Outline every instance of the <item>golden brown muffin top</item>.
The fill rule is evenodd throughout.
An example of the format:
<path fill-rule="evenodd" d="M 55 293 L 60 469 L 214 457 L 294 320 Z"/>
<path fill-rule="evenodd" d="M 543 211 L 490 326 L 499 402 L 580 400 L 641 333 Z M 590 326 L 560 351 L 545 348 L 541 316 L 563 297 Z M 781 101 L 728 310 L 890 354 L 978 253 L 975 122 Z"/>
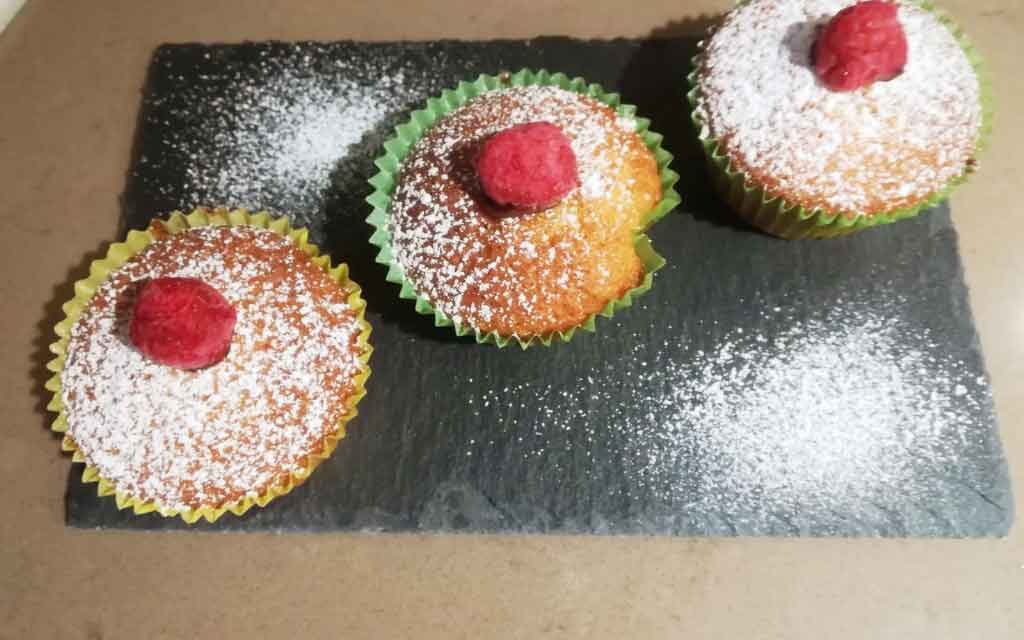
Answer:
<path fill-rule="evenodd" d="M 362 370 L 356 341 L 361 328 L 347 300 L 348 293 L 291 241 L 269 230 L 244 226 L 196 228 L 157 240 L 112 273 L 96 292 L 72 327 L 65 365 L 61 375 L 68 433 L 88 462 L 121 491 L 164 508 L 178 509 L 219 506 L 261 493 L 305 465 L 307 455 L 320 450 L 325 437 L 335 431 L 354 389 L 354 376 Z M 197 277 L 215 288 L 236 308 L 237 320 L 229 352 L 223 361 L 201 370 L 187 371 L 149 362 L 126 336 L 135 292 L 144 280 L 166 276 Z M 157 222 L 152 231 L 163 235 Z"/>
<path fill-rule="evenodd" d="M 979 83 L 973 67 L 953 34 L 934 14 L 903 1 L 897 14 L 908 41 L 908 63 L 899 77 L 850 92 L 832 92 L 815 78 L 811 51 L 819 29 L 843 8 L 856 4 L 856 0 L 752 0 L 731 11 L 705 44 L 698 82 L 701 99 L 697 110 L 711 136 L 720 139 L 723 151 L 735 165 L 772 194 L 805 207 L 845 213 L 878 213 L 917 204 L 959 177 L 973 164 L 982 118 Z"/>
<path fill-rule="evenodd" d="M 635 132 L 635 121 L 589 97 L 555 87 L 523 87 L 485 93 L 438 120 L 413 147 L 405 159 L 391 205 L 389 227 L 395 259 L 419 294 L 459 324 L 506 336 L 533 336 L 574 327 L 640 282 L 643 269 L 632 242 L 643 218 L 661 198 L 660 178 L 654 156 Z M 476 153 L 488 136 L 515 125 L 546 120 L 558 126 L 569 139 L 578 162 L 580 185 L 556 206 L 539 213 L 516 215 L 490 202 L 480 188 L 474 169 Z"/>

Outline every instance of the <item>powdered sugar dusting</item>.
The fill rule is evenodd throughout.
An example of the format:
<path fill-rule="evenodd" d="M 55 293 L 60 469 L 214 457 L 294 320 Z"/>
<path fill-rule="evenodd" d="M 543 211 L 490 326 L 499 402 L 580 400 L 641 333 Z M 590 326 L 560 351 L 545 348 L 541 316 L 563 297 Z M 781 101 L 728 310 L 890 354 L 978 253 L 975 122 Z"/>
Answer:
<path fill-rule="evenodd" d="M 813 43 L 818 30 L 836 13 L 856 0 L 752 0 L 733 10 L 706 43 L 700 85 L 702 100 L 697 109 L 713 136 L 722 140 L 726 151 L 740 166 L 778 193 L 802 204 L 847 212 L 877 212 L 908 206 L 943 188 L 972 164 L 981 122 L 980 89 L 974 70 L 952 33 L 934 15 L 906 0 L 900 4 L 899 19 L 908 40 L 908 62 L 901 76 L 852 92 L 832 92 L 817 80 L 811 63 Z"/>
<path fill-rule="evenodd" d="M 836 330 L 813 323 L 795 328 L 774 339 L 771 351 L 759 347 L 759 336 L 732 335 L 714 352 L 703 355 L 671 376 L 674 386 L 668 394 L 650 401 L 667 412 L 660 447 L 654 447 L 646 463 L 655 475 L 670 467 L 681 446 L 695 439 L 705 453 L 706 474 L 741 500 L 794 507 L 805 501 L 835 503 L 841 500 L 877 501 L 913 478 L 916 456 L 927 451 L 934 464 L 953 463 L 959 458 L 955 445 L 969 436 L 973 413 L 965 409 L 974 396 L 954 399 L 954 387 L 967 382 L 975 395 L 981 390 L 976 380 L 963 378 L 962 364 L 941 361 L 927 350 L 902 346 L 897 327 L 884 325 L 879 318 L 867 316 L 858 323 Z"/>
<path fill-rule="evenodd" d="M 563 439 L 562 431 L 586 429 L 586 443 L 621 443 L 619 454 L 633 490 L 652 492 L 684 514 L 689 510 L 764 517 L 768 514 L 824 518 L 834 510 L 854 516 L 901 495 L 925 504 L 935 476 L 921 474 L 921 469 L 956 468 L 969 441 L 983 436 L 985 426 L 977 421 L 983 404 L 989 401 L 986 381 L 964 362 L 942 355 L 941 345 L 927 332 L 912 334 L 900 317 L 840 300 L 834 310 L 818 314 L 772 336 L 734 328 L 708 352 L 688 350 L 685 338 L 664 346 L 665 361 L 644 364 L 644 372 L 625 381 L 616 362 L 595 371 L 575 388 L 555 390 L 540 382 L 487 390 L 471 401 L 481 407 L 517 405 L 540 407 L 538 412 L 511 412 L 516 418 L 506 427 L 524 435 L 533 443 L 526 456 L 544 456 Z M 634 397 L 630 407 L 620 407 L 623 383 Z M 471 443 L 466 450 L 471 457 L 484 444 Z M 590 415 L 609 416 L 598 425 L 587 419 Z M 646 345 L 637 345 L 637 358 L 645 357 Z"/>
<path fill-rule="evenodd" d="M 327 55 L 320 44 L 279 45 L 262 50 L 258 61 L 226 59 L 216 61 L 209 74 L 182 77 L 180 90 L 188 95 L 189 130 L 169 132 L 166 150 L 186 159 L 179 186 L 185 196 L 174 204 L 177 209 L 189 209 L 196 206 L 229 206 L 286 214 L 303 226 L 315 223 L 335 181 L 351 182 L 354 177 L 346 174 L 369 164 L 393 125 L 434 89 L 434 79 L 411 68 L 409 62 L 386 58 L 355 61 Z M 206 52 L 206 60 L 225 51 Z M 159 160 L 143 156 L 139 164 Z"/>
<path fill-rule="evenodd" d="M 632 247 L 632 236 L 642 217 L 660 197 L 656 162 L 635 131 L 635 120 L 619 116 L 596 100 L 555 87 L 522 87 L 485 93 L 439 120 L 417 143 L 403 164 L 400 180 L 392 201 L 389 226 L 396 261 L 421 295 L 458 323 L 502 333 L 538 334 L 574 325 L 638 282 L 640 265 Z M 542 120 L 558 125 L 569 139 L 577 159 L 580 185 L 555 207 L 536 214 L 510 216 L 496 208 L 481 194 L 473 168 L 475 151 L 486 137 L 508 127 Z M 647 189 L 630 188 L 642 180 Z"/>
<path fill-rule="evenodd" d="M 355 342 L 360 327 L 343 290 L 288 240 L 270 231 L 248 227 L 211 227 L 194 229 L 157 242 L 127 262 L 102 285 L 72 329 L 62 383 L 69 432 L 90 464 L 122 491 L 171 509 L 223 504 L 247 495 L 254 497 L 287 474 L 302 469 L 307 455 L 320 449 L 324 438 L 335 430 L 354 388 L 351 380 L 361 367 Z M 198 277 L 215 288 L 236 308 L 238 316 L 230 351 L 224 360 L 200 371 L 184 371 L 149 362 L 127 340 L 126 328 L 137 283 L 158 276 Z"/>

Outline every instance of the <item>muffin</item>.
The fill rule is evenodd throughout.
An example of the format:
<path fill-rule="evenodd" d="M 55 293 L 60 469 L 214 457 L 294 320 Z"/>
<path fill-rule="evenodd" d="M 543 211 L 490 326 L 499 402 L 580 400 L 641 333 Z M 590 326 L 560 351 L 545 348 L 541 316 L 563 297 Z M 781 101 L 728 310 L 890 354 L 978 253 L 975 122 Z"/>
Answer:
<path fill-rule="evenodd" d="M 305 239 L 305 230 L 292 231 L 285 220 L 272 220 L 265 214 L 200 210 L 187 217 L 177 213 L 167 221 L 154 221 L 146 233 L 132 232 L 127 243 L 112 246 L 106 260 L 93 265 L 91 278 L 75 285 L 79 296 L 65 307 L 69 317 L 59 325 L 51 385 L 60 414 L 54 428 L 65 433 L 64 446 L 88 466 L 83 479 L 99 481 L 101 493 L 116 493 L 119 506 L 180 516 L 191 523 L 202 516 L 212 521 L 228 510 L 240 514 L 256 503 L 262 505 L 300 483 L 334 448 L 364 391 L 370 348 L 359 288 L 347 278 L 344 266 L 333 269 Z"/>
<path fill-rule="evenodd" d="M 951 189 L 973 171 L 988 122 L 985 93 L 973 51 L 948 19 L 915 2 L 828 0 L 750 0 L 734 8 L 702 44 L 690 77 L 693 117 L 711 165 L 714 180 L 726 199 L 747 221 L 768 232 L 786 238 L 835 236 L 911 216 L 945 198 Z"/>
<path fill-rule="evenodd" d="M 515 76 L 484 77 L 447 96 L 450 109 L 435 100 L 428 110 L 414 114 L 413 124 L 427 122 L 419 131 L 399 128 L 407 143 L 392 156 L 394 170 L 373 180 L 379 191 L 369 200 L 377 209 L 369 221 L 379 228 L 373 239 L 382 249 L 381 258 L 392 266 L 391 279 L 403 283 L 403 294 L 417 298 L 420 311 L 437 314 L 438 324 L 454 324 L 459 334 L 474 332 L 479 340 L 504 344 L 515 338 L 523 347 L 538 341 L 547 344 L 555 335 L 567 340 L 578 326 L 592 329 L 594 317 L 624 305 L 650 285 L 650 274 L 662 264 L 641 232 L 679 201 L 671 186 L 677 177 L 666 169 L 671 156 L 659 149 L 660 136 L 646 131 L 647 122 L 634 117 L 632 107 L 613 108 L 618 98 L 563 76 L 521 72 Z M 377 164 L 387 168 L 388 156 Z"/>

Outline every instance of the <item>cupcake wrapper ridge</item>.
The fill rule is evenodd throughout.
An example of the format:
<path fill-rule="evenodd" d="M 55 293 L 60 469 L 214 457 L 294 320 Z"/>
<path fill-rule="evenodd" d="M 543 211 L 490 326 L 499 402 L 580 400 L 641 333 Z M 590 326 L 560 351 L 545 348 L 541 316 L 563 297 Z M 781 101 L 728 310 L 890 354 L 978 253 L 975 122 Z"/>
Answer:
<path fill-rule="evenodd" d="M 710 129 L 698 113 L 701 97 L 697 76 L 702 62 L 702 53 L 698 53 L 692 60 L 692 70 L 687 79 L 689 87 L 687 98 L 691 111 L 691 119 L 705 153 L 711 179 L 718 193 L 740 217 L 750 224 L 770 234 L 786 239 L 825 238 L 842 236 L 864 229 L 912 217 L 946 200 L 955 188 L 966 181 L 977 169 L 976 163 L 968 165 L 964 172 L 941 189 L 914 206 L 869 215 L 832 212 L 817 208 L 810 209 L 793 204 L 755 184 L 744 171 L 735 168 L 721 148 L 720 141 L 711 135 Z M 948 28 L 957 40 L 975 71 L 979 82 L 982 117 L 974 153 L 975 160 L 987 145 L 991 130 L 994 111 L 988 74 L 982 59 L 960 27 L 947 15 L 930 2 L 920 1 L 916 5 L 934 14 L 938 20 Z"/>
<path fill-rule="evenodd" d="M 259 494 L 217 507 L 209 506 L 183 510 L 163 507 L 155 502 L 140 499 L 118 489 L 114 483 L 102 477 L 97 468 L 90 465 L 67 431 L 67 419 L 63 407 L 61 377 L 72 327 L 94 293 L 111 273 L 156 240 L 150 231 L 130 231 L 125 241 L 111 244 L 104 259 L 92 261 L 88 277 L 74 283 L 75 296 L 62 306 L 66 317 L 54 327 L 58 340 L 50 345 L 50 350 L 56 357 L 46 365 L 53 374 L 44 385 L 53 395 L 46 409 L 58 414 L 50 429 L 63 435 L 61 449 L 72 454 L 72 461 L 86 464 L 81 481 L 97 483 L 98 496 L 113 496 L 119 510 L 130 508 L 136 514 L 155 512 L 166 517 L 179 517 L 189 525 L 203 519 L 212 523 L 227 512 L 240 516 L 254 506 L 264 507 L 275 498 L 286 494 L 305 481 L 317 466 L 331 454 L 345 434 L 346 424 L 357 415 L 356 405 L 365 394 L 365 383 L 370 374 L 369 359 L 373 350 L 369 340 L 371 328 L 365 319 L 365 304 L 359 286 L 349 278 L 347 265 L 332 266 L 330 256 L 320 254 L 319 248 L 308 241 L 308 231 L 303 228 L 293 228 L 287 218 L 273 218 L 267 212 L 251 213 L 245 210 L 209 209 L 199 208 L 186 215 L 177 211 L 161 222 L 168 233 L 175 234 L 197 227 L 212 226 L 252 226 L 267 229 L 290 239 L 348 293 L 348 303 L 356 312 L 361 329 L 356 341 L 360 351 L 361 372 L 355 378 L 355 391 L 347 401 L 347 411 L 338 424 L 334 433 L 325 438 L 321 449 L 309 455 L 305 464 L 282 481 Z"/>
<path fill-rule="evenodd" d="M 477 342 L 504 347 L 515 341 L 524 349 L 539 344 L 548 346 L 556 342 L 568 342 L 581 329 L 593 333 L 597 316 L 612 317 L 616 311 L 631 306 L 634 299 L 650 289 L 653 281 L 653 274 L 665 264 L 665 260 L 653 248 L 645 231 L 679 204 L 680 198 L 674 187 L 680 176 L 669 168 L 673 156 L 661 147 L 662 136 L 648 129 L 651 121 L 635 116 L 636 106 L 621 103 L 619 94 L 606 92 L 599 85 L 586 83 L 582 78 L 570 78 L 564 74 L 524 69 L 512 74 L 482 75 L 472 82 L 461 82 L 457 88 L 444 91 L 441 96 L 429 99 L 425 108 L 413 112 L 409 121 L 395 128 L 395 136 L 384 143 L 385 153 L 374 162 L 380 171 L 369 180 L 374 190 L 366 201 L 374 208 L 366 221 L 375 229 L 369 241 L 378 248 L 377 262 L 388 267 L 386 279 L 400 286 L 400 297 L 414 301 L 416 311 L 424 315 L 433 316 L 435 327 L 452 327 L 458 336 L 474 335 Z M 619 298 L 608 302 L 605 307 L 574 327 L 541 335 L 507 336 L 492 332 L 485 332 L 455 322 L 417 293 L 413 284 L 405 278 L 401 267 L 394 258 L 388 226 L 390 200 L 397 184 L 402 161 L 412 147 L 437 120 L 482 93 L 519 86 L 554 86 L 590 97 L 609 106 L 621 115 L 633 118 L 636 123 L 635 131 L 654 155 L 661 180 L 662 198 L 647 215 L 634 238 L 634 245 L 644 270 L 642 282 Z"/>

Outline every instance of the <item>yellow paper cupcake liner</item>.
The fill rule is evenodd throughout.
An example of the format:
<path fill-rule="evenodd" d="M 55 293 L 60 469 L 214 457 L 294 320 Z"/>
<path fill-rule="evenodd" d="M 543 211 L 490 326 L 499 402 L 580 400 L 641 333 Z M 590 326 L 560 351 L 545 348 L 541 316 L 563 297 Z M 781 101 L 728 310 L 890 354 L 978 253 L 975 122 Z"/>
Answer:
<path fill-rule="evenodd" d="M 737 214 L 747 222 L 767 233 L 786 239 L 823 238 L 843 236 L 858 231 L 912 217 L 945 201 L 956 187 L 965 182 L 977 169 L 977 157 L 987 145 L 994 113 L 989 76 L 982 58 L 959 26 L 946 14 L 929 1 L 919 0 L 915 5 L 932 13 L 954 35 L 975 71 L 979 83 L 982 120 L 975 146 L 974 163 L 969 164 L 962 174 L 918 204 L 908 207 L 872 214 L 830 211 L 819 208 L 804 208 L 769 192 L 736 167 L 722 150 L 720 141 L 711 135 L 709 127 L 698 113 L 701 97 L 697 75 L 702 63 L 703 54 L 699 52 L 692 60 L 692 70 L 688 77 L 689 91 L 687 96 L 691 109 L 691 118 L 705 153 L 712 181 L 716 190 Z M 703 49 L 703 41 L 698 48 Z"/>
<path fill-rule="evenodd" d="M 346 424 L 357 415 L 356 405 L 365 394 L 365 383 L 370 374 L 369 359 L 373 349 L 369 342 L 371 327 L 365 319 L 365 304 L 359 286 L 349 278 L 347 264 L 332 265 L 329 255 L 321 255 L 319 248 L 308 241 L 308 231 L 304 228 L 293 228 L 287 218 L 273 218 L 267 212 L 251 213 L 245 210 L 210 209 L 198 208 L 187 215 L 176 211 L 165 220 L 154 220 L 146 231 L 130 231 L 125 241 L 110 245 L 105 258 L 92 262 L 88 277 L 74 284 L 75 297 L 62 306 L 66 317 L 54 327 L 58 340 L 49 347 L 56 357 L 47 364 L 47 369 L 55 374 L 44 385 L 54 395 L 46 408 L 58 414 L 51 427 L 53 431 L 64 434 L 61 446 L 63 450 L 72 454 L 72 461 L 86 464 L 82 477 L 82 482 L 97 483 L 98 496 L 112 496 L 120 510 L 130 508 L 136 514 L 155 512 L 166 517 L 179 517 L 190 525 L 202 518 L 211 523 L 227 512 L 240 516 L 254 506 L 264 507 L 275 498 L 286 494 L 306 480 L 317 466 L 330 455 L 345 434 Z M 110 274 L 156 239 L 151 230 L 154 225 L 161 225 L 167 233 L 176 234 L 196 227 L 213 226 L 250 226 L 267 229 L 291 240 L 348 293 L 347 303 L 356 311 L 360 332 L 357 341 L 360 351 L 361 372 L 355 378 L 355 391 L 346 401 L 347 411 L 339 422 L 335 431 L 325 438 L 321 449 L 310 454 L 302 467 L 255 497 L 246 497 L 228 504 L 181 510 L 162 506 L 153 501 L 143 500 L 120 490 L 91 464 L 67 432 L 67 419 L 63 407 L 61 378 L 72 327 L 94 293 Z"/>

